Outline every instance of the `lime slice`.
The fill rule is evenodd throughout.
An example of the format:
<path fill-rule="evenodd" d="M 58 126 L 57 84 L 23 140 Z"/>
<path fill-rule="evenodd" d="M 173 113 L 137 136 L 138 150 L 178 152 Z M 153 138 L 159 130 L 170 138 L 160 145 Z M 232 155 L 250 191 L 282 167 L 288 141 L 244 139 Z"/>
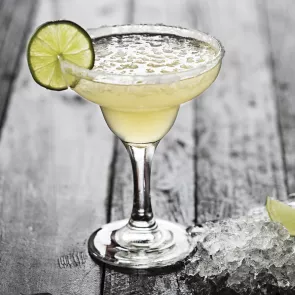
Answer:
<path fill-rule="evenodd" d="M 295 208 L 293 208 L 277 200 L 274 200 L 269 197 L 267 197 L 266 204 L 266 209 L 271 220 L 282 224 L 288 231 L 291 236 L 295 236 Z"/>
<path fill-rule="evenodd" d="M 38 28 L 29 41 L 27 52 L 27 58 L 30 71 L 35 81 L 42 86 L 48 89 L 60 91 L 66 89 L 77 82 L 75 77 L 69 75 L 65 77 L 62 72 L 60 61 L 60 59 L 63 59 L 84 68 L 91 69 L 94 65 L 94 60 L 95 54 L 91 38 L 85 30 L 74 22 L 63 20 L 61 21 L 54 21 L 45 23 Z"/>

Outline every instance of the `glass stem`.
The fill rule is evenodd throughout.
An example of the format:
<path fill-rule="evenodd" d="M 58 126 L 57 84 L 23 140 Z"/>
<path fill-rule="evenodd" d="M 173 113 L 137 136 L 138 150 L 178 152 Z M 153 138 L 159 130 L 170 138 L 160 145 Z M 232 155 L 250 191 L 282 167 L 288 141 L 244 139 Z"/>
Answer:
<path fill-rule="evenodd" d="M 127 226 L 132 229 L 139 230 L 147 230 L 156 229 L 157 225 L 154 218 L 151 204 L 150 191 L 151 164 L 154 153 L 159 141 L 158 142 L 143 144 L 134 144 L 123 142 L 130 156 L 132 165 L 134 182 L 134 197 L 132 213 L 129 222 Z"/>

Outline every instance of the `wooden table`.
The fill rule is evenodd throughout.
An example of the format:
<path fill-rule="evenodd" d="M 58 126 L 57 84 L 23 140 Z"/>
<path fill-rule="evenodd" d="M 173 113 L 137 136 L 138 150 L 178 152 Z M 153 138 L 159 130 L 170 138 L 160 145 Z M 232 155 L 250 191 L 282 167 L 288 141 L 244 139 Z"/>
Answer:
<path fill-rule="evenodd" d="M 204 286 L 190 283 L 184 271 L 158 276 L 127 275 L 112 271 L 107 267 L 98 267 L 88 256 L 86 245 L 88 236 L 102 224 L 129 216 L 132 199 L 132 180 L 131 167 L 127 154 L 122 145 L 107 128 L 98 107 L 79 98 L 72 92 L 50 92 L 36 85 L 29 74 L 25 54 L 25 46 L 29 35 L 36 26 L 48 20 L 63 18 L 70 19 L 88 28 L 104 24 L 139 23 L 162 23 L 197 28 L 211 33 L 221 40 L 226 50 L 223 67 L 217 80 L 211 88 L 198 99 L 183 106 L 174 127 L 161 143 L 154 159 L 152 188 L 154 209 L 157 216 L 187 225 L 208 220 L 243 215 L 249 208 L 264 203 L 267 194 L 283 200 L 295 190 L 295 82 L 294 51 L 295 1 L 223 0 L 82 0 L 0 0 L 0 118 L 1 125 L 0 158 L 0 295 L 49 294 L 55 295 L 142 294 L 202 294 Z M 217 294 L 212 286 L 212 294 Z"/>

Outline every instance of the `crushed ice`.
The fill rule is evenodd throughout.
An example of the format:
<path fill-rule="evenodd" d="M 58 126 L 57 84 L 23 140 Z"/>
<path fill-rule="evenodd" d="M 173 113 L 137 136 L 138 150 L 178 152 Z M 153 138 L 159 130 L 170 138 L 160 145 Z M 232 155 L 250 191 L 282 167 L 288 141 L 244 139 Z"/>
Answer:
<path fill-rule="evenodd" d="M 198 276 L 202 277 L 206 280 L 216 277 L 222 277 L 226 278 L 226 286 L 237 291 L 248 290 L 255 286 L 259 285 L 259 280 L 261 280 L 261 274 L 267 274 L 269 283 L 280 288 L 295 288 L 295 238 L 291 237 L 288 232 L 281 224 L 270 221 L 265 208 L 259 208 L 252 211 L 246 216 L 236 219 L 229 219 L 206 223 L 201 227 L 195 226 L 191 231 L 196 247 L 196 251 L 186 266 L 186 273 L 190 276 Z"/>

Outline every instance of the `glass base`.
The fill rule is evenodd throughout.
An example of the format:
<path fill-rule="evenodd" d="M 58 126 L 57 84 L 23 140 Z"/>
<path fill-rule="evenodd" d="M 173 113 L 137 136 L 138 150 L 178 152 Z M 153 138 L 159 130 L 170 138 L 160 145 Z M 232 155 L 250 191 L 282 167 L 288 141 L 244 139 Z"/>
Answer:
<path fill-rule="evenodd" d="M 193 249 L 190 235 L 183 226 L 170 222 L 162 220 L 157 220 L 157 226 L 151 231 L 138 231 L 134 232 L 128 225 L 128 220 L 121 220 L 104 225 L 92 234 L 88 242 L 88 247 L 89 253 L 94 260 L 108 264 L 117 267 L 133 269 L 143 269 L 160 268 L 176 264 L 186 258 Z"/>

